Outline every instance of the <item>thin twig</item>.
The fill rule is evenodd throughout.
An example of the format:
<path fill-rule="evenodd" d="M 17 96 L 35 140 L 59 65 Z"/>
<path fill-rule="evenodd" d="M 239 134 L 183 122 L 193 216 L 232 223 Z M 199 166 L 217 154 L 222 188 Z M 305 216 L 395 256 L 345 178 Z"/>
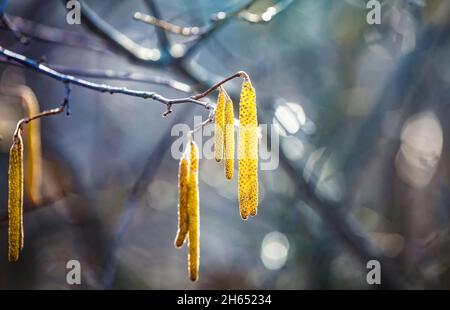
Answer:
<path fill-rule="evenodd" d="M 52 109 L 44 111 L 32 116 L 25 118 L 21 119 L 17 124 L 16 129 L 14 133 L 13 139 L 17 139 L 19 134 L 23 131 L 23 127 L 27 124 L 34 120 L 49 116 L 60 114 L 66 109 L 67 109 L 67 113 L 70 114 L 69 97 L 70 97 L 71 89 L 69 84 L 65 84 L 65 96 L 61 105 L 57 108 Z"/>
<path fill-rule="evenodd" d="M 201 28 L 196 26 L 185 26 L 187 27 L 177 25 L 157 18 L 153 16 L 139 12 L 136 12 L 133 17 L 136 20 L 152 25 L 156 27 L 164 30 L 171 33 L 183 36 L 195 36 L 201 34 Z"/>
<path fill-rule="evenodd" d="M 191 98 L 196 100 L 205 97 L 211 93 L 213 91 L 219 88 L 220 86 L 229 81 L 236 78 L 241 77 L 249 81 L 250 80 L 248 74 L 242 71 L 240 71 L 220 81 L 213 85 L 208 89 L 202 93 L 199 94 L 191 97 Z"/>

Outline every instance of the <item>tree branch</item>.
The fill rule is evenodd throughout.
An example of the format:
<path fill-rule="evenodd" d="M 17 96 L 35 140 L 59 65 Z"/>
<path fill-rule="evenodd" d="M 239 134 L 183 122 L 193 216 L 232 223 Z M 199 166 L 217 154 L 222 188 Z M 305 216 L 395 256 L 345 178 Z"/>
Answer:
<path fill-rule="evenodd" d="M 192 87 L 191 86 L 180 81 L 158 76 L 150 76 L 145 74 L 132 72 L 120 71 L 116 71 L 108 69 L 84 69 L 68 67 L 54 64 L 47 64 L 48 67 L 54 70 L 67 75 L 72 75 L 78 77 L 87 77 L 97 79 L 104 79 L 117 80 L 146 83 L 166 86 L 182 92 L 188 93 L 192 91 Z M 0 62 L 20 67 L 24 67 L 23 65 L 8 59 L 4 57 L 0 57 Z"/>
<path fill-rule="evenodd" d="M 117 87 L 105 84 L 100 84 L 92 82 L 69 75 L 64 74 L 50 68 L 34 60 L 22 55 L 3 48 L 0 45 L 0 54 L 8 59 L 8 60 L 16 62 L 39 73 L 46 75 L 61 82 L 76 85 L 100 92 L 107 92 L 111 94 L 117 93 L 147 99 L 151 99 L 163 103 L 170 109 L 172 105 L 184 103 L 191 103 L 199 105 L 208 110 L 214 108 L 209 103 L 198 100 L 205 97 L 216 88 L 235 77 L 241 76 L 242 73 L 236 73 L 220 82 L 203 93 L 189 97 L 173 99 L 170 99 L 154 92 L 130 89 L 123 87 Z"/>

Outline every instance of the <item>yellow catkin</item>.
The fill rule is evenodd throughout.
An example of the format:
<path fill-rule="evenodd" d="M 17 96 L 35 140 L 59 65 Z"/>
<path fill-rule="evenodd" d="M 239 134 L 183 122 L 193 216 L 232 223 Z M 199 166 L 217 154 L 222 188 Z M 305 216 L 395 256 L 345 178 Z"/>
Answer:
<path fill-rule="evenodd" d="M 23 233 L 23 160 L 23 143 L 22 138 L 19 133 L 14 139 L 14 142 L 10 150 L 9 173 L 9 179 L 8 183 L 9 187 L 8 204 L 8 218 L 9 222 L 8 231 L 8 257 L 9 261 L 18 261 L 20 251 L 23 247 L 23 242 L 24 238 Z"/>
<path fill-rule="evenodd" d="M 174 243 L 177 248 L 181 247 L 184 243 L 188 232 L 188 192 L 189 170 L 189 165 L 187 156 L 186 152 L 180 160 L 179 168 L 178 189 L 179 193 L 178 210 L 178 230 L 176 238 Z"/>
<path fill-rule="evenodd" d="M 227 97 L 225 108 L 225 124 L 224 147 L 225 169 L 225 175 L 227 179 L 232 179 L 234 171 L 234 155 L 235 151 L 234 130 L 234 118 L 233 103 L 230 97 Z"/>
<path fill-rule="evenodd" d="M 26 155 L 25 160 L 25 196 L 34 204 L 38 204 L 41 199 L 40 187 L 42 174 L 41 144 L 40 123 L 40 119 L 36 119 L 27 124 L 25 128 L 26 132 L 25 141 L 25 151 Z M 25 95 L 23 98 L 26 115 L 28 117 L 32 117 L 40 112 L 39 106 L 34 96 Z"/>
<path fill-rule="evenodd" d="M 199 250 L 200 246 L 199 241 L 199 199 L 198 176 L 198 148 L 195 142 L 193 140 L 190 144 L 190 159 L 189 180 L 188 203 L 189 232 L 189 247 L 188 264 L 189 276 L 192 281 L 196 281 L 198 279 L 199 267 Z"/>
<path fill-rule="evenodd" d="M 255 216 L 257 212 L 258 200 L 258 137 L 256 101 L 256 96 L 255 91 L 250 82 L 245 80 L 242 86 L 240 100 L 239 123 L 240 121 L 239 132 L 238 159 L 238 190 L 240 210 L 241 216 L 244 220 L 247 219 L 249 214 Z"/>
<path fill-rule="evenodd" d="M 24 159 L 24 193 L 27 200 L 34 204 L 39 204 L 41 197 L 41 193 L 40 189 L 42 180 L 42 165 L 40 124 L 40 120 L 36 119 L 29 123 L 25 126 L 24 149 L 25 156 Z M 19 98 L 23 107 L 25 117 L 30 117 L 39 113 L 40 111 L 38 100 L 31 89 L 24 85 L 16 85 L 13 87 L 6 87 L 1 91 Z"/>
<path fill-rule="evenodd" d="M 226 95 L 224 89 L 220 86 L 215 115 L 215 159 L 218 163 L 222 160 L 223 156 L 224 132 L 225 122 L 224 114 L 225 108 Z"/>

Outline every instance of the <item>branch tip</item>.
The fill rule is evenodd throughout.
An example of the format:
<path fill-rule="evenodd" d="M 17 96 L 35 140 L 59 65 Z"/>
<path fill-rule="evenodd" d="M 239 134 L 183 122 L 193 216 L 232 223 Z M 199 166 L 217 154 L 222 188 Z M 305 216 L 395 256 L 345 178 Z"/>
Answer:
<path fill-rule="evenodd" d="M 167 106 L 167 110 L 161 115 L 164 117 L 166 117 L 173 112 L 172 105 L 172 103 L 169 103 L 165 106 Z"/>

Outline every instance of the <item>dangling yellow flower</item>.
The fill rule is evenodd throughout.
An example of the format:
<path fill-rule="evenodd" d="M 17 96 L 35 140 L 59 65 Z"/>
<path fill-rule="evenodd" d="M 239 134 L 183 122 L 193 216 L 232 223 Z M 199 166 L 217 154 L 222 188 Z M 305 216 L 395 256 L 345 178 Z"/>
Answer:
<path fill-rule="evenodd" d="M 219 93 L 217 101 L 215 116 L 215 160 L 218 162 L 222 161 L 223 155 L 224 133 L 225 121 L 224 115 L 225 107 L 226 94 L 223 88 L 221 86 L 219 89 Z"/>
<path fill-rule="evenodd" d="M 8 257 L 9 261 L 18 261 L 20 251 L 23 247 L 24 242 L 23 221 L 23 184 L 24 180 L 23 173 L 23 141 L 20 133 L 20 129 L 18 129 L 15 135 L 13 144 L 10 150 L 9 173 L 9 179 L 8 184 L 9 188 L 8 201 L 8 217 L 9 221 L 8 230 Z"/>
<path fill-rule="evenodd" d="M 256 103 L 256 96 L 255 91 L 250 81 L 246 79 L 243 83 L 240 97 L 239 126 L 238 164 L 238 190 L 240 210 L 241 216 L 244 220 L 247 219 L 249 214 L 253 216 L 257 214 L 258 198 L 258 129 Z"/>
<path fill-rule="evenodd" d="M 186 151 L 182 157 L 180 161 L 179 168 L 179 179 L 178 188 L 179 192 L 178 213 L 178 230 L 176 238 L 174 243 L 177 248 L 181 247 L 184 243 L 188 232 L 188 193 L 189 171 L 188 155 Z"/>
<path fill-rule="evenodd" d="M 189 179 L 188 202 L 189 239 L 189 252 L 188 259 L 189 275 L 191 280 L 195 282 L 198 278 L 199 270 L 199 251 L 200 247 L 199 238 L 200 231 L 199 230 L 199 199 L 198 176 L 198 159 L 199 157 L 197 144 L 192 140 L 190 144 L 190 160 Z"/>
<path fill-rule="evenodd" d="M 232 179 L 234 171 L 234 155 L 235 151 L 234 130 L 234 118 L 233 103 L 230 97 L 227 96 L 225 108 L 225 124 L 224 147 L 225 169 L 225 175 L 227 179 Z"/>
<path fill-rule="evenodd" d="M 24 195 L 28 201 L 35 205 L 40 203 L 41 197 L 41 191 L 40 191 L 42 176 L 42 166 L 40 120 L 35 118 L 33 121 L 28 123 L 24 129 L 25 136 L 23 138 L 24 146 Z M 23 107 L 25 119 L 40 114 L 40 109 L 38 101 L 35 95 L 31 89 L 24 85 L 16 85 L 13 87 L 8 87 L 1 90 L 6 93 L 19 98 Z"/>

